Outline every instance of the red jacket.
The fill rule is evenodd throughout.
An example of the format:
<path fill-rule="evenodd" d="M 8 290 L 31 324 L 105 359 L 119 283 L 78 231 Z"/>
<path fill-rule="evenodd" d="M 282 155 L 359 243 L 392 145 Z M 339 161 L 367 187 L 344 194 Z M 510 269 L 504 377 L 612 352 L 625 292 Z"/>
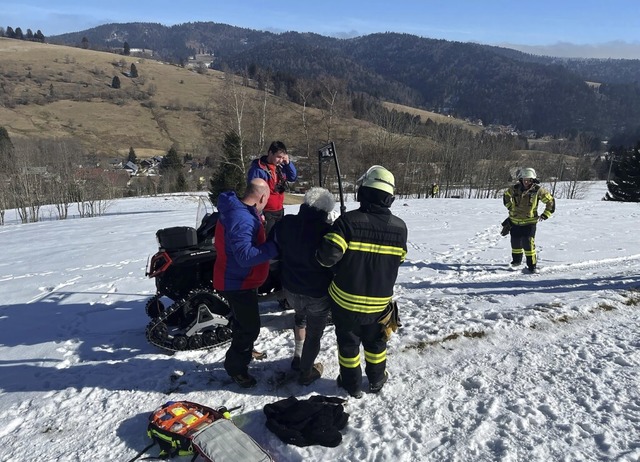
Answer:
<path fill-rule="evenodd" d="M 265 212 L 279 211 L 283 209 L 284 193 L 287 181 L 292 182 L 297 179 L 297 172 L 292 162 L 278 166 L 266 162 L 267 156 L 263 156 L 258 159 L 254 159 L 251 163 L 247 176 L 247 183 L 256 178 L 262 178 L 268 183 L 271 193 L 268 201 L 264 209 Z"/>

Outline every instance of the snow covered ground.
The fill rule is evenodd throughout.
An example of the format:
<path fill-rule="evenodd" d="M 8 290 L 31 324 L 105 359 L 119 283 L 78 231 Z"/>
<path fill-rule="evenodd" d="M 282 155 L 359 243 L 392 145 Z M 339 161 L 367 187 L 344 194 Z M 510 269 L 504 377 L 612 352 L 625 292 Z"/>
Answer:
<path fill-rule="evenodd" d="M 19 224 L 8 211 L 8 224 L 0 228 L 0 407 L 3 411 L 0 452 L 1 461 L 127 461 L 150 442 L 146 434 L 147 416 L 157 407 L 170 399 L 185 399 L 212 406 L 244 406 L 234 415 L 234 422 L 280 461 L 541 461 L 640 460 L 640 321 L 640 249 L 638 204 L 602 202 L 604 183 L 592 183 L 584 200 L 558 200 L 555 216 L 538 226 L 539 274 L 533 275 L 507 269 L 510 255 L 509 239 L 499 235 L 499 223 L 507 216 L 500 200 L 442 199 L 398 200 L 392 208 L 409 226 L 409 251 L 395 287 L 404 326 L 391 340 L 388 351 L 389 382 L 381 393 L 345 403 L 350 416 L 342 444 L 336 448 L 287 446 L 266 429 L 262 406 L 288 396 L 345 395 L 335 384 L 338 368 L 333 326 L 326 329 L 320 359 L 326 368 L 323 378 L 308 387 L 273 384 L 274 371 L 288 369 L 293 348 L 292 313 L 278 311 L 275 301 L 262 304 L 263 326 L 257 347 L 269 353 L 268 359 L 251 363 L 259 386 L 246 392 L 230 382 L 221 365 L 226 348 L 166 355 L 147 343 L 144 334 L 148 319 L 143 308 L 155 285 L 144 275 L 148 256 L 156 252 L 155 231 L 162 227 L 194 225 L 198 199 L 190 195 L 115 200 L 104 217 Z"/>

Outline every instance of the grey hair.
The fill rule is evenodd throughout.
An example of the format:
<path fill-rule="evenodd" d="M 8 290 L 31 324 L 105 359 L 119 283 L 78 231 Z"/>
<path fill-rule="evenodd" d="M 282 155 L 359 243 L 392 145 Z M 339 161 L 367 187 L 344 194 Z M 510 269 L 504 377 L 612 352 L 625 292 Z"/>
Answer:
<path fill-rule="evenodd" d="M 331 212 L 334 208 L 335 204 L 335 199 L 332 193 L 324 188 L 318 187 L 314 187 L 307 191 L 304 197 L 304 203 L 311 207 L 321 210 L 327 213 Z"/>

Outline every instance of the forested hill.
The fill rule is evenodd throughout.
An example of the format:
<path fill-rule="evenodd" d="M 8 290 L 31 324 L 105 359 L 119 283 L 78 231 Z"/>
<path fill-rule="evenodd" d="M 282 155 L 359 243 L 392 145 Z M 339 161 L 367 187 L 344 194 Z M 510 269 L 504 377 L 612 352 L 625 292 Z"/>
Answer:
<path fill-rule="evenodd" d="M 291 98 L 295 98 L 295 83 L 301 79 L 316 79 L 329 76 L 339 79 L 348 91 L 366 93 L 377 98 L 463 117 L 480 119 L 485 125 L 495 123 L 515 126 L 519 129 L 559 135 L 587 131 L 606 138 L 622 130 L 640 125 L 640 60 L 574 60 L 534 56 L 498 47 L 423 38 L 407 34 L 389 33 L 374 34 L 350 39 L 336 39 L 315 34 L 290 32 L 277 34 L 213 23 L 189 23 L 170 27 L 146 23 L 104 25 L 89 30 L 47 38 L 49 42 L 79 46 L 84 37 L 89 47 L 97 49 L 121 49 L 126 41 L 131 48 L 152 49 L 158 58 L 181 63 L 197 53 L 209 53 L 214 55 L 213 68 L 246 73 L 253 77 L 266 75 Z"/>

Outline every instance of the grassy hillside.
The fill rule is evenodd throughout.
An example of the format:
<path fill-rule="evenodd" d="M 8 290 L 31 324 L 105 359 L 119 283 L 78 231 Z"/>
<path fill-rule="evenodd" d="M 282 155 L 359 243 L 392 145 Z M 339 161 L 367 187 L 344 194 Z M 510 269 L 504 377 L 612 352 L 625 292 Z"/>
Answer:
<path fill-rule="evenodd" d="M 71 138 L 79 141 L 87 153 L 101 159 L 117 157 L 123 160 L 132 146 L 139 159 L 165 153 L 174 145 L 180 155 L 189 154 L 201 159 L 211 155 L 215 163 L 220 158 L 224 133 L 241 127 L 244 144 L 245 163 L 258 153 L 264 152 L 271 141 L 277 139 L 285 141 L 306 183 L 317 179 L 316 149 L 330 139 L 336 142 L 344 180 L 352 183 L 371 164 L 398 165 L 399 184 L 406 191 L 420 191 L 434 180 L 460 183 L 471 174 L 449 162 L 445 170 L 441 160 L 454 154 L 461 158 L 472 152 L 476 157 L 463 159 L 469 170 L 473 163 L 483 158 L 492 159 L 494 174 L 502 181 L 507 180 L 506 168 L 531 163 L 544 172 L 544 165 L 554 165 L 551 155 L 533 155 L 530 160 L 527 151 L 512 152 L 516 145 L 471 146 L 454 133 L 439 138 L 427 136 L 416 138 L 397 130 L 389 129 L 351 117 L 351 102 L 344 94 L 337 97 L 331 111 L 304 107 L 255 88 L 255 82 L 242 82 L 236 77 L 218 71 L 189 69 L 148 59 L 62 46 L 0 38 L 0 126 L 6 128 L 12 140 L 62 139 Z M 386 108 L 419 115 L 424 123 L 429 118 L 439 124 L 450 124 L 478 134 L 482 128 L 457 119 L 400 105 L 385 103 Z M 115 76 L 120 80 L 120 89 L 111 85 Z M 129 77 L 133 64 L 138 77 Z"/>
<path fill-rule="evenodd" d="M 474 125 L 459 119 L 449 116 L 430 111 L 424 110 L 389 102 L 384 102 L 383 106 L 390 110 L 394 110 L 420 116 L 422 123 L 429 119 L 439 124 L 444 123 L 452 124 L 476 133 L 482 131 L 482 126 Z"/>
<path fill-rule="evenodd" d="M 199 154 L 207 151 L 207 146 L 218 145 L 224 132 L 237 127 L 236 103 L 242 113 L 242 123 L 249 146 L 257 152 L 273 139 L 283 139 L 293 146 L 307 145 L 302 124 L 301 107 L 277 97 L 263 92 L 236 84 L 232 89 L 224 73 L 210 70 L 204 73 L 152 60 L 62 46 L 0 38 L 0 126 L 4 126 L 12 137 L 78 138 L 87 149 L 100 156 L 125 155 L 132 146 L 140 157 L 165 152 L 174 144 L 180 151 Z M 339 112 L 332 121 L 332 135 L 337 139 L 347 139 L 354 130 L 371 130 L 373 125 L 347 117 L 341 117 Z M 327 129 L 320 111 L 307 108 L 306 114 L 309 119 L 309 141 L 312 149 L 326 140 Z M 258 143 L 264 110 L 266 114 L 263 144 Z M 138 78 L 127 77 L 133 63 L 138 71 Z M 111 86 L 114 76 L 118 76 L 122 88 L 116 89 Z"/>

